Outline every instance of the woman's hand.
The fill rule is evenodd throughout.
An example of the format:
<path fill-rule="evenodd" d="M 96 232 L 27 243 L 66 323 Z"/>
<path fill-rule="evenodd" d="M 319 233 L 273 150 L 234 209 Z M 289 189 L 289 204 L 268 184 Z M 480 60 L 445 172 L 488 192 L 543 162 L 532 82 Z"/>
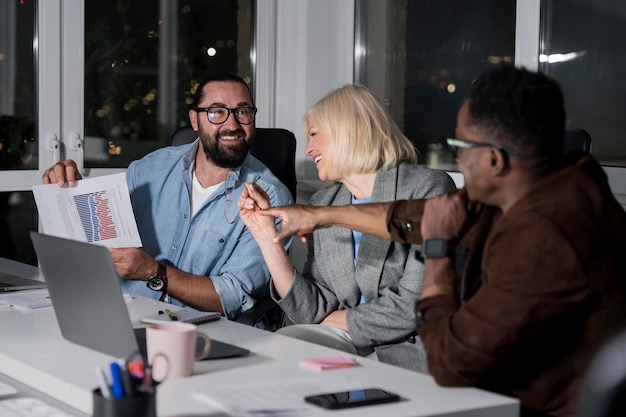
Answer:
<path fill-rule="evenodd" d="M 247 183 L 238 203 L 240 217 L 259 244 L 259 240 L 266 241 L 273 241 L 277 234 L 274 218 L 270 216 L 264 216 L 259 214 L 262 210 L 270 208 L 269 198 L 266 192 L 259 186 L 255 184 Z"/>

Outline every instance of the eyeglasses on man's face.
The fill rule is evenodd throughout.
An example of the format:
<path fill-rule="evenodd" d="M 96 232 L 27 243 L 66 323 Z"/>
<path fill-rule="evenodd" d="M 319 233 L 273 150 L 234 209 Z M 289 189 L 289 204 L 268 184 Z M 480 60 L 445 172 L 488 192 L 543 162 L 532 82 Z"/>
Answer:
<path fill-rule="evenodd" d="M 514 149 L 495 144 L 490 143 L 478 142 L 464 141 L 466 140 L 448 138 L 446 141 L 454 157 L 457 158 L 458 153 L 458 149 L 469 149 L 481 147 L 489 147 L 497 149 L 506 154 L 513 155 L 518 155 L 518 151 Z"/>
<path fill-rule="evenodd" d="M 195 112 L 206 112 L 208 120 L 211 124 L 217 125 L 225 123 L 230 115 L 232 113 L 239 124 L 246 125 L 253 123 L 257 109 L 258 108 L 246 106 L 247 107 L 230 108 L 219 106 L 213 106 L 209 107 L 199 107 L 195 108 Z"/>

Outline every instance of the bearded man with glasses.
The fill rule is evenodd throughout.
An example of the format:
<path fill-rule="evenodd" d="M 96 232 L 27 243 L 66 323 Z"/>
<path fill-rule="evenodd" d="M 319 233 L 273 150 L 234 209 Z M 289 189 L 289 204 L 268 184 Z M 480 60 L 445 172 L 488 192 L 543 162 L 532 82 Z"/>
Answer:
<path fill-rule="evenodd" d="M 126 176 L 139 231 L 144 247 L 111 249 L 111 254 L 123 291 L 205 311 L 218 311 L 230 319 L 235 319 L 269 293 L 269 273 L 257 244 L 238 215 L 237 202 L 246 182 L 253 182 L 263 188 L 275 205 L 292 204 L 291 193 L 263 164 L 249 153 L 255 132 L 254 120 L 256 111 L 250 90 L 243 79 L 233 74 L 224 73 L 213 75 L 198 85 L 189 117 L 192 126 L 200 138 L 191 144 L 159 149 L 130 164 Z M 43 183 L 70 184 L 82 178 L 73 160 L 66 160 L 56 164 L 44 173 Z M 284 242 L 287 249 L 292 241 L 288 239 Z"/>
<path fill-rule="evenodd" d="M 455 193 L 430 199 L 341 207 L 294 206 L 260 211 L 283 220 L 275 241 L 291 235 L 303 236 L 321 227 L 342 226 L 392 240 L 422 245 L 425 267 L 423 289 L 416 306 L 417 330 L 425 346 L 429 371 L 439 384 L 447 386 L 474 386 L 520 399 L 523 415 L 576 416 L 587 367 L 599 346 L 626 325 L 626 295 L 623 260 L 626 249 L 626 213 L 611 192 L 605 172 L 593 157 L 582 150 L 563 155 L 565 114 L 561 86 L 545 75 L 506 65 L 489 69 L 475 80 L 465 101 L 458 113 L 455 138 L 448 140 L 466 185 Z M 460 286 L 455 281 L 455 245 L 465 243 L 470 249 Z"/>

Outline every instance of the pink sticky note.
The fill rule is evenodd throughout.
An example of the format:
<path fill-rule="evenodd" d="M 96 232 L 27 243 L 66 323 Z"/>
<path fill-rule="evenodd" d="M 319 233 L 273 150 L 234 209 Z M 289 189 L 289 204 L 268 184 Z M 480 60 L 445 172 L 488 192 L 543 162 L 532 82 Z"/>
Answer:
<path fill-rule="evenodd" d="M 299 365 L 303 368 L 312 370 L 317 371 L 321 371 L 333 369 L 349 368 L 355 366 L 355 361 L 340 353 L 335 355 L 301 360 Z"/>

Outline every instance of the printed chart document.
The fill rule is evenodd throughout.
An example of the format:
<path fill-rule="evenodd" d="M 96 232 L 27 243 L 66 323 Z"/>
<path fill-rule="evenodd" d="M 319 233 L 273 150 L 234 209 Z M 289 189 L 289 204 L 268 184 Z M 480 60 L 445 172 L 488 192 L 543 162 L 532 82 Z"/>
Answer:
<path fill-rule="evenodd" d="M 104 176 L 76 181 L 73 187 L 60 187 L 55 184 L 33 185 L 33 192 L 44 233 L 64 238 L 92 243 L 108 247 L 141 247 L 142 245 L 131 204 L 124 172 Z"/>

